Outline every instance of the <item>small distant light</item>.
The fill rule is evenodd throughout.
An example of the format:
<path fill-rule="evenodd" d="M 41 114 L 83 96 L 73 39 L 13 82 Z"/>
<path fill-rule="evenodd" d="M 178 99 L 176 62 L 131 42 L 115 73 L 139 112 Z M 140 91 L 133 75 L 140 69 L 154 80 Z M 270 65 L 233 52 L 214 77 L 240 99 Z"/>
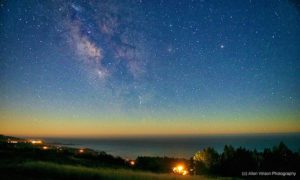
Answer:
<path fill-rule="evenodd" d="M 80 153 L 84 153 L 84 150 L 82 149 L 79 150 Z"/>
<path fill-rule="evenodd" d="M 131 166 L 134 166 L 135 165 L 135 161 L 131 160 L 130 163 Z"/>
<path fill-rule="evenodd" d="M 46 146 L 41 147 L 44 149 L 42 150 L 47 150 L 49 148 Z"/>
<path fill-rule="evenodd" d="M 220 48 L 223 49 L 225 47 L 222 43 L 222 45 L 220 45 Z"/>
<path fill-rule="evenodd" d="M 41 144 L 44 143 L 40 140 L 31 140 L 29 141 L 33 144 Z"/>

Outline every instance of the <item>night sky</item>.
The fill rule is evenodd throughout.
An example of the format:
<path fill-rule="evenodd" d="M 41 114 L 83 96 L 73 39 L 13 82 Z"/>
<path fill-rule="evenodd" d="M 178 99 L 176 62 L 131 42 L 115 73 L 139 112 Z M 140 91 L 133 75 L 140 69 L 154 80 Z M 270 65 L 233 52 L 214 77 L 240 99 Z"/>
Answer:
<path fill-rule="evenodd" d="M 271 132 L 300 132 L 300 10 L 292 1 L 282 0 L 240 0 L 211 0 L 168 0 L 68 1 L 5 0 L 0 3 L 0 133 L 12 135 L 79 136 L 123 135 L 198 134 L 250 133 Z"/>

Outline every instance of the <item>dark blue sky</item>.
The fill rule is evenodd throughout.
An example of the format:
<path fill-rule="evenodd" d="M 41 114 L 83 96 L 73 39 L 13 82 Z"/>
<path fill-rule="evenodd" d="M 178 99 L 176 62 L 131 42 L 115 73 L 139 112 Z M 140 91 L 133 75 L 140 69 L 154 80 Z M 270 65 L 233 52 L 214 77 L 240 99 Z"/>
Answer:
<path fill-rule="evenodd" d="M 158 134 L 165 133 L 178 134 L 260 132 L 275 132 L 300 131 L 300 101 L 300 12 L 292 2 L 275 0 L 226 1 L 187 0 L 165 1 L 161 0 L 135 1 L 30 1 L 1 1 L 0 13 L 0 105 L 2 128 L 3 132 L 16 134 L 17 130 L 12 127 L 18 124 L 18 128 L 30 126 L 28 133 L 45 126 L 52 127 L 49 131 L 42 131 L 38 134 L 65 134 L 53 127 L 68 125 L 67 134 L 83 133 L 92 129 L 88 134 L 112 134 L 116 133 L 127 134 L 126 129 L 130 129 L 133 134 Z M 92 126 L 99 127 L 94 131 Z"/>

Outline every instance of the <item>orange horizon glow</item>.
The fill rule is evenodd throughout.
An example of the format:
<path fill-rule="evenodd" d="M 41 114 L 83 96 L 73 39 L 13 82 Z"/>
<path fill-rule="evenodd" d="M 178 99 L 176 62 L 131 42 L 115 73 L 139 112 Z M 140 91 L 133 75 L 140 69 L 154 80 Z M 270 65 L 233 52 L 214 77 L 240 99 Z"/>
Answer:
<path fill-rule="evenodd" d="M 175 136 L 173 137 L 188 136 L 202 136 L 227 135 L 256 135 L 277 134 L 283 134 L 296 133 L 300 133 L 300 131 L 268 131 L 270 132 L 262 131 L 258 131 L 256 132 L 238 132 L 218 133 L 167 133 L 161 133 L 157 134 L 151 133 L 146 133 L 140 134 L 142 133 L 130 134 L 107 134 L 82 134 L 78 133 L 70 134 L 54 134 L 56 133 L 50 134 L 41 134 L 29 133 L 25 134 L 17 133 L 6 133 L 0 132 L 1 135 L 11 136 L 20 137 L 39 137 L 37 138 L 49 137 L 56 138 L 54 137 L 60 138 L 58 137 L 75 138 L 95 138 L 99 137 L 100 138 L 104 138 L 108 137 L 111 138 L 126 137 L 130 138 L 143 137 L 170 137 Z"/>
<path fill-rule="evenodd" d="M 248 126 L 249 127 L 244 126 L 238 127 L 239 126 L 232 127 L 215 124 L 210 128 L 209 125 L 203 126 L 198 129 L 189 129 L 189 127 L 182 128 L 178 128 L 170 126 L 168 129 L 165 124 L 163 127 L 147 126 L 149 127 L 141 126 L 128 127 L 124 126 L 123 128 L 119 126 L 109 128 L 91 127 L 85 127 L 81 128 L 69 126 L 62 127 L 62 129 L 54 128 L 47 126 L 39 128 L 22 128 L 21 125 L 15 128 L 4 127 L 0 127 L 0 134 L 16 136 L 49 137 L 110 137 L 151 136 L 165 136 L 172 135 L 176 136 L 181 135 L 223 135 L 246 134 L 257 134 L 280 133 L 300 133 L 300 128 L 295 125 L 291 127 L 289 125 L 277 124 L 279 125 L 274 124 L 271 126 L 254 127 Z"/>
<path fill-rule="evenodd" d="M 0 118 L 0 134 L 16 136 L 39 137 L 121 137 L 132 136 L 136 137 L 149 136 L 165 136 L 172 135 L 176 136 L 187 135 L 207 135 L 240 134 L 280 133 L 300 133 L 300 125 L 298 122 L 299 116 L 284 114 L 281 116 L 259 116 L 257 115 L 253 117 L 245 116 L 244 119 L 234 120 L 230 116 L 226 117 L 212 117 L 204 119 L 200 119 L 195 116 L 170 117 L 150 118 L 143 120 L 139 120 L 126 118 L 111 118 L 99 119 L 92 117 L 79 119 L 71 119 L 67 117 L 51 115 L 34 115 L 30 116 L 19 113 L 4 112 Z"/>

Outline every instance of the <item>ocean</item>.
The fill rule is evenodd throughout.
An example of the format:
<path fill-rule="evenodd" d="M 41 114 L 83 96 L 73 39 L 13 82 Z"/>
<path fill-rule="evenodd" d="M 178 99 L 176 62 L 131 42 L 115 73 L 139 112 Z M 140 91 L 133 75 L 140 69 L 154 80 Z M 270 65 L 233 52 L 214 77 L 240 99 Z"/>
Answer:
<path fill-rule="evenodd" d="M 129 137 L 125 138 L 120 137 L 108 138 L 49 138 L 42 138 L 48 143 L 57 143 L 65 145 L 63 146 L 82 148 L 89 148 L 100 151 L 104 151 L 115 156 L 119 156 L 125 158 L 134 159 L 139 156 L 158 156 L 163 157 L 163 156 L 183 158 L 190 158 L 198 151 L 209 146 L 214 148 L 219 152 L 223 152 L 224 145 L 228 144 L 234 146 L 235 148 L 239 147 L 243 147 L 247 149 L 262 151 L 266 148 L 271 148 L 276 145 L 278 145 L 282 140 L 288 147 L 288 148 L 295 152 L 299 152 L 300 148 L 300 133 L 294 134 L 278 134 L 244 135 L 229 135 L 189 136 L 151 137 L 135 137 L 137 138 Z"/>

